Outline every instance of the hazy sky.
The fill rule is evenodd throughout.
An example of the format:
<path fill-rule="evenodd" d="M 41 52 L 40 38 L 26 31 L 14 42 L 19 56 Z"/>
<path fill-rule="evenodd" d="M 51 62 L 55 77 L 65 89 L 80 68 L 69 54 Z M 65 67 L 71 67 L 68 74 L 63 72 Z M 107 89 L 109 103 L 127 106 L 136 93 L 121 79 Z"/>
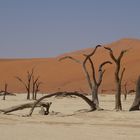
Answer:
<path fill-rule="evenodd" d="M 100 44 L 107 43 L 126 37 L 133 38 L 140 38 L 140 0 L 0 0 L 0 58 L 15 57 L 46 57 L 55 56 L 65 52 L 67 52 L 93 46 L 100 43 Z"/>

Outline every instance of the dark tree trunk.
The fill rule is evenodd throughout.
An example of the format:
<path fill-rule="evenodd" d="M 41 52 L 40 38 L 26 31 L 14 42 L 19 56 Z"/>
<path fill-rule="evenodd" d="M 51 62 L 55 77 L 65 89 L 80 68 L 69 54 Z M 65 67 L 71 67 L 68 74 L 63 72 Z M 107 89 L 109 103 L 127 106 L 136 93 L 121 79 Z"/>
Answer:
<path fill-rule="evenodd" d="M 95 105 L 96 105 L 96 109 L 98 110 L 99 109 L 99 105 L 98 94 L 98 87 L 96 85 L 93 89 L 92 94 L 92 100 Z"/>
<path fill-rule="evenodd" d="M 117 61 L 116 65 L 115 78 L 116 87 L 115 100 L 115 110 L 117 111 L 122 110 L 121 97 L 121 78 L 119 77 L 120 65 L 120 61 Z"/>
<path fill-rule="evenodd" d="M 30 100 L 30 90 L 28 90 L 27 93 L 27 100 Z"/>
<path fill-rule="evenodd" d="M 136 87 L 136 93 L 134 101 L 130 109 L 129 110 L 129 111 L 133 111 L 140 110 L 140 77 L 139 75 Z"/>
<path fill-rule="evenodd" d="M 35 91 L 34 96 L 34 100 L 37 100 L 37 91 Z"/>
<path fill-rule="evenodd" d="M 35 85 L 33 83 L 33 87 L 32 96 L 32 100 L 35 100 Z"/>
<path fill-rule="evenodd" d="M 117 90 L 115 96 L 115 110 L 117 111 L 122 110 L 121 97 L 121 86 L 117 81 L 116 86 L 117 87 L 116 90 Z"/>
<path fill-rule="evenodd" d="M 128 99 L 127 98 L 128 91 L 127 88 L 127 84 L 125 84 L 124 87 L 124 100 Z"/>
<path fill-rule="evenodd" d="M 6 98 L 7 90 L 8 85 L 6 84 L 5 83 L 5 88 L 3 96 L 3 100 L 7 99 Z"/>

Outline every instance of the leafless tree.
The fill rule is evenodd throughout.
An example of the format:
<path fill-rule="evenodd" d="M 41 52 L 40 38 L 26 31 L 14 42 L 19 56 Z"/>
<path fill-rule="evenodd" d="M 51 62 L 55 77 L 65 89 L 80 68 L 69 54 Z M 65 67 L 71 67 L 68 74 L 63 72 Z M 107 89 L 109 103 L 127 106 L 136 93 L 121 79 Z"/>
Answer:
<path fill-rule="evenodd" d="M 6 97 L 8 84 L 6 82 L 5 84 L 5 88 L 3 98 L 4 101 Z"/>
<path fill-rule="evenodd" d="M 16 95 L 10 92 L 8 92 L 8 85 L 9 84 L 5 83 L 4 88 L 5 89 L 0 91 L 0 96 L 3 96 L 3 100 L 6 100 L 6 97 L 7 95 L 16 96 Z"/>
<path fill-rule="evenodd" d="M 33 78 L 35 77 L 33 74 L 32 79 L 32 99 L 35 100 L 37 99 L 37 94 L 39 91 L 40 85 L 43 83 L 39 81 L 39 75 L 37 78 Z"/>
<path fill-rule="evenodd" d="M 129 111 L 133 111 L 140 110 L 140 77 L 139 75 L 137 82 L 136 89 L 136 93 L 135 98 L 131 107 L 129 110 Z"/>
<path fill-rule="evenodd" d="M 124 87 L 124 100 L 128 99 L 127 98 L 128 92 L 127 86 L 127 82 L 125 82 Z"/>
<path fill-rule="evenodd" d="M 41 84 L 42 84 L 42 82 L 38 82 L 40 81 L 36 82 L 35 86 L 34 99 L 35 100 L 37 100 L 37 93 L 41 90 L 39 89 Z"/>
<path fill-rule="evenodd" d="M 81 64 L 82 67 L 86 77 L 89 87 L 91 91 L 92 97 L 92 102 L 96 105 L 96 109 L 100 109 L 99 105 L 98 94 L 98 90 L 101 84 L 105 70 L 103 70 L 103 66 L 107 64 L 113 64 L 109 61 L 106 61 L 101 64 L 100 65 L 98 69 L 98 78 L 95 71 L 95 69 L 94 64 L 91 58 L 93 56 L 94 56 L 95 53 L 98 47 L 101 47 L 101 45 L 97 45 L 93 51 L 91 52 L 93 53 L 91 53 L 87 55 L 88 54 L 83 54 L 85 58 L 84 59 L 83 61 L 78 60 L 70 56 L 66 56 L 62 58 L 59 59 L 59 61 L 65 60 L 66 59 L 70 59 L 76 62 L 77 63 Z M 89 62 L 92 73 L 92 76 L 90 76 L 89 71 L 87 68 L 87 63 Z"/>
<path fill-rule="evenodd" d="M 38 91 L 39 91 L 39 88 L 42 82 L 39 81 L 39 76 L 35 77 L 34 70 L 34 69 L 33 67 L 31 71 L 27 71 L 27 80 L 26 81 L 24 80 L 18 76 L 16 76 L 16 79 L 22 83 L 25 88 L 27 92 L 27 100 L 31 99 L 31 92 L 32 94 L 32 99 L 35 100 L 36 100 Z"/>
<path fill-rule="evenodd" d="M 30 71 L 27 71 L 27 81 L 25 81 L 18 76 L 16 76 L 16 79 L 22 83 L 25 88 L 27 92 L 27 100 L 30 100 L 31 87 L 32 77 L 34 73 L 34 69 L 32 69 L 30 73 Z"/>
<path fill-rule="evenodd" d="M 114 61 L 115 65 L 115 79 L 116 87 L 115 102 L 115 110 L 117 111 L 122 110 L 121 97 L 121 84 L 125 70 L 125 69 L 124 67 L 121 72 L 121 68 L 121 61 L 124 55 L 127 51 L 128 50 L 122 50 L 119 55 L 119 57 L 115 57 L 115 56 L 112 49 L 108 47 L 104 47 L 107 51 L 108 49 L 111 59 Z"/>

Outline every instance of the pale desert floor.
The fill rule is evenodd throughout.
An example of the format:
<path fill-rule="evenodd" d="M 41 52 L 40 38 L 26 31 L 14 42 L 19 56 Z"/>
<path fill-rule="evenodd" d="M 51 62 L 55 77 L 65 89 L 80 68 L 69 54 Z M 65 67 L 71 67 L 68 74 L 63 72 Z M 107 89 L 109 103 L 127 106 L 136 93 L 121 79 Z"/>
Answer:
<path fill-rule="evenodd" d="M 52 101 L 53 103 L 50 111 L 59 112 L 55 114 L 52 113 L 47 116 L 43 116 L 38 114 L 38 109 L 36 109 L 32 117 L 21 117 L 28 113 L 29 109 L 24 110 L 11 113 L 12 114 L 6 115 L 0 114 L 0 140 L 140 140 L 140 111 L 132 112 L 127 111 L 131 105 L 133 101 L 134 95 L 129 95 L 127 100 L 123 102 L 123 112 L 117 112 L 113 111 L 114 105 L 114 95 L 100 95 L 100 103 L 101 107 L 105 109 L 104 111 L 86 112 L 81 109 L 89 109 L 89 106 L 79 98 L 70 98 L 66 97 L 61 99 L 55 98 L 48 99 L 48 101 Z M 25 100 L 26 94 L 21 94 L 14 97 L 7 97 L 6 101 L 1 100 L 2 97 L 0 97 L 0 109 L 6 108 L 15 105 L 16 105 L 28 102 Z"/>

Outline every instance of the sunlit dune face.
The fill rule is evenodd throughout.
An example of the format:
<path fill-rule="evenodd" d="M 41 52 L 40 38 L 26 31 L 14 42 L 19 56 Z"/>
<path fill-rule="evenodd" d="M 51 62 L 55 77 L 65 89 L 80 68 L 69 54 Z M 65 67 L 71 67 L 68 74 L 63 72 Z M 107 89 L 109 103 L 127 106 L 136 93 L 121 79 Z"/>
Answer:
<path fill-rule="evenodd" d="M 34 66 L 35 68 L 35 74 L 36 76 L 40 76 L 40 79 L 43 83 L 40 88 L 41 92 L 45 92 L 66 91 L 72 91 L 89 92 L 90 91 L 81 65 L 76 63 L 71 60 L 64 60 L 60 62 L 59 59 L 63 56 L 68 55 L 82 61 L 84 58 L 83 54 L 89 54 L 94 49 L 91 48 L 87 49 L 71 53 L 64 54 L 60 56 L 55 58 L 43 59 L 29 59 L 23 60 L 25 59 L 19 60 L 0 60 L 0 89 L 4 88 L 4 83 L 7 82 L 9 86 L 8 85 L 9 90 L 16 92 L 25 92 L 24 88 L 20 83 L 20 82 L 15 79 L 15 76 L 19 76 L 27 81 L 26 76 L 27 70 L 31 70 Z M 97 75 L 97 71 L 99 64 L 100 64 L 104 61 L 108 60 L 112 61 L 111 60 L 108 53 L 103 47 L 106 46 L 112 48 L 113 51 L 116 56 L 117 57 L 121 50 L 128 50 L 126 54 L 124 56 L 122 62 L 122 66 L 126 68 L 126 70 L 124 76 L 123 85 L 126 81 L 128 84 L 128 89 L 132 89 L 135 88 L 135 82 L 139 74 L 140 70 L 140 54 L 139 56 L 140 48 L 140 40 L 128 39 L 123 39 L 116 42 L 99 47 L 96 53 L 92 58 L 96 69 L 96 73 Z M 101 86 L 100 91 L 113 91 L 114 87 L 114 65 L 106 65 L 105 67 L 106 71 L 104 77 L 103 82 Z"/>

